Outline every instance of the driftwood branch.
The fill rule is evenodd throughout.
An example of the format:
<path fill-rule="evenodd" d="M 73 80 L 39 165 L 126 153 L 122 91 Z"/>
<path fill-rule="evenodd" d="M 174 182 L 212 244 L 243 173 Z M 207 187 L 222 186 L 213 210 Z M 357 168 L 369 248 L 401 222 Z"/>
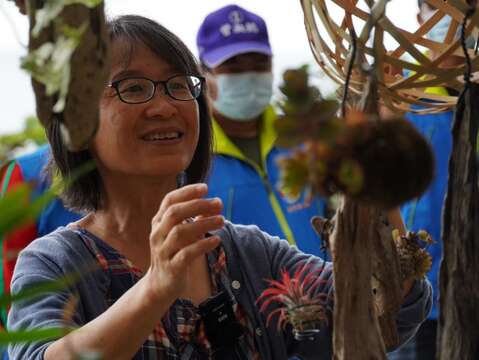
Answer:
<path fill-rule="evenodd" d="M 341 360 L 353 359 L 362 360 L 386 359 L 384 343 L 381 336 L 371 286 L 371 277 L 373 270 L 373 238 L 377 233 L 372 219 L 379 219 L 379 212 L 375 208 L 358 204 L 345 196 L 336 214 L 336 225 L 332 234 L 335 296 L 333 338 L 334 359 Z"/>
<path fill-rule="evenodd" d="M 106 28 L 103 4 L 90 8 L 78 4 L 66 6 L 58 17 L 62 20 L 60 24 L 54 21 L 40 32 L 38 36 L 33 36 L 31 31 L 35 26 L 35 13 L 44 6 L 44 1 L 38 0 L 29 0 L 30 35 L 29 46 L 30 51 L 37 49 L 42 45 L 49 42 L 54 43 L 58 39 L 62 26 L 67 25 L 76 30 L 86 23 L 85 31 L 82 36 L 80 44 L 72 55 L 69 89 L 64 110 L 60 112 L 54 112 L 53 108 L 57 99 L 56 95 L 48 96 L 45 85 L 35 80 L 32 83 L 36 99 L 37 114 L 42 124 L 48 129 L 53 122 L 59 122 L 63 140 L 72 151 L 84 149 L 97 130 L 99 115 L 99 103 L 101 95 L 107 82 L 110 66 L 109 62 L 108 39 Z"/>
<path fill-rule="evenodd" d="M 385 216 L 382 213 L 372 225 L 373 227 L 370 238 L 371 251 L 362 253 L 360 257 L 365 261 L 371 259 L 371 288 L 372 292 L 366 291 L 361 296 L 372 297 L 374 310 L 381 332 L 383 341 L 386 349 L 390 349 L 396 347 L 399 341 L 397 330 L 396 318 L 400 307 L 401 289 L 398 257 L 395 245 L 391 235 L 393 230 Z M 313 227 L 320 237 L 328 243 L 332 252 L 334 262 L 338 261 L 338 255 L 337 251 L 343 251 L 336 245 L 339 237 L 338 233 L 335 229 L 337 223 L 336 216 L 331 219 L 314 216 L 311 222 Z M 346 276 L 351 276 L 351 269 L 349 269 Z M 339 344 L 344 344 L 344 340 L 338 340 Z M 378 255 L 373 258 L 372 255 L 375 251 Z M 345 249 L 346 245 L 340 243 L 341 247 Z M 335 263 L 337 269 L 340 265 Z M 347 354 L 347 349 L 343 353 Z M 375 326 L 374 321 L 372 326 Z"/>
<path fill-rule="evenodd" d="M 335 216 L 335 227 L 331 231 L 331 222 L 313 221 L 319 232 L 329 240 L 332 251 L 334 271 L 335 296 L 333 346 L 335 359 L 386 359 L 386 349 L 395 348 L 399 341 L 396 324 L 396 319 L 400 305 L 401 293 L 398 258 L 392 236 L 392 231 L 379 208 L 359 203 L 345 196 Z M 378 121 L 377 80 L 372 72 L 367 75 L 367 89 L 360 103 L 362 110 L 371 116 L 371 121 Z"/>
<path fill-rule="evenodd" d="M 376 234 L 373 234 L 372 241 L 373 248 L 372 253 L 373 267 L 372 286 L 378 319 L 383 339 L 387 350 L 395 348 L 399 345 L 399 339 L 396 320 L 400 307 L 400 301 L 402 297 L 401 291 L 400 270 L 398 256 L 392 235 L 392 229 L 385 215 L 382 213 L 376 224 Z"/>
<path fill-rule="evenodd" d="M 478 168 L 476 154 L 477 138 L 479 123 L 479 84 L 470 84 L 460 97 L 456 111 L 452 133 L 453 137 L 453 147 L 449 165 L 449 179 L 443 217 L 443 230 L 442 237 L 444 245 L 444 252 L 440 273 L 440 309 L 438 346 L 441 360 L 459 359 L 464 360 L 471 360 L 479 358 L 479 214 Z"/>

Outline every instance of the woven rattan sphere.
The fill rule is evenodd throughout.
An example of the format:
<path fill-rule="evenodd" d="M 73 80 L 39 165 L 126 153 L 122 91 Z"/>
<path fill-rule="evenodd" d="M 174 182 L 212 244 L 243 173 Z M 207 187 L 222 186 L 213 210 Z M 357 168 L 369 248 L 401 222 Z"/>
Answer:
<path fill-rule="evenodd" d="M 301 0 L 305 19 L 305 24 L 313 54 L 323 71 L 338 84 L 345 85 L 352 45 L 351 28 L 357 35 L 357 54 L 349 84 L 350 91 L 359 95 L 364 91 L 365 81 L 364 73 L 359 67 L 368 68 L 373 64 L 379 86 L 379 100 L 392 110 L 424 112 L 437 112 L 449 110 L 456 105 L 457 97 L 431 93 L 425 89 L 446 86 L 460 91 L 464 85 L 460 80 L 466 71 L 466 60 L 460 39 L 461 27 L 466 13 L 470 7 L 466 0 L 424 0 L 437 9 L 435 13 L 414 31 L 398 28 L 386 15 L 384 10 L 389 0 Z M 431 41 L 426 35 L 446 14 L 452 18 L 444 42 Z M 476 9 L 469 19 L 465 28 L 465 39 L 477 41 L 479 30 L 479 11 L 476 4 Z M 468 49 L 472 72 L 479 70 L 479 56 L 473 47 Z M 384 45 L 385 32 L 389 34 L 398 44 L 396 48 L 387 50 Z M 332 6 L 343 12 L 340 21 L 335 22 L 330 14 Z"/>

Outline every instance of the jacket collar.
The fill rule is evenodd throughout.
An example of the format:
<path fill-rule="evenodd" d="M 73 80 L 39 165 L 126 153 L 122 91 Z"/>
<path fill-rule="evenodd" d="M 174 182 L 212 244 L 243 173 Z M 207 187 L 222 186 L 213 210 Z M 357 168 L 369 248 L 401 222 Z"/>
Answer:
<path fill-rule="evenodd" d="M 260 148 L 262 160 L 265 160 L 268 154 L 274 146 L 277 136 L 274 126 L 277 116 L 272 106 L 268 106 L 265 110 L 260 120 L 259 129 Z M 214 139 L 213 152 L 219 155 L 227 155 L 244 160 L 245 157 L 240 150 L 230 139 L 225 133 L 221 127 L 213 117 L 212 121 L 213 127 L 213 135 Z"/>

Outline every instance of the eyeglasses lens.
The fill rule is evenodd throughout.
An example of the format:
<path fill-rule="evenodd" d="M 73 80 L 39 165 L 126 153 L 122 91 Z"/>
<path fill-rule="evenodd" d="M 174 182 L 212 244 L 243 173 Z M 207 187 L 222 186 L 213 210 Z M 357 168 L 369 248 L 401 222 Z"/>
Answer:
<path fill-rule="evenodd" d="M 120 95 L 122 100 L 129 103 L 140 103 L 146 101 L 151 98 L 154 92 L 154 83 L 146 79 L 137 78 L 139 79 L 131 78 L 133 79 L 126 79 L 122 81 L 118 84 L 118 91 Z"/>

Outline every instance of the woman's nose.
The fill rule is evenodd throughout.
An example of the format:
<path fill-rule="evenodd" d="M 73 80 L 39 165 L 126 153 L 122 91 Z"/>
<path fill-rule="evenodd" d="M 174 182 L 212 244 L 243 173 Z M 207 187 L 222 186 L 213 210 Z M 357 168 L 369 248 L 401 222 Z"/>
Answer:
<path fill-rule="evenodd" d="M 154 95 L 152 99 L 147 103 L 147 108 L 146 112 L 149 117 L 157 117 L 170 118 L 174 116 L 178 111 L 177 107 L 173 103 L 174 101 L 165 91 L 160 85 L 156 90 Z"/>

